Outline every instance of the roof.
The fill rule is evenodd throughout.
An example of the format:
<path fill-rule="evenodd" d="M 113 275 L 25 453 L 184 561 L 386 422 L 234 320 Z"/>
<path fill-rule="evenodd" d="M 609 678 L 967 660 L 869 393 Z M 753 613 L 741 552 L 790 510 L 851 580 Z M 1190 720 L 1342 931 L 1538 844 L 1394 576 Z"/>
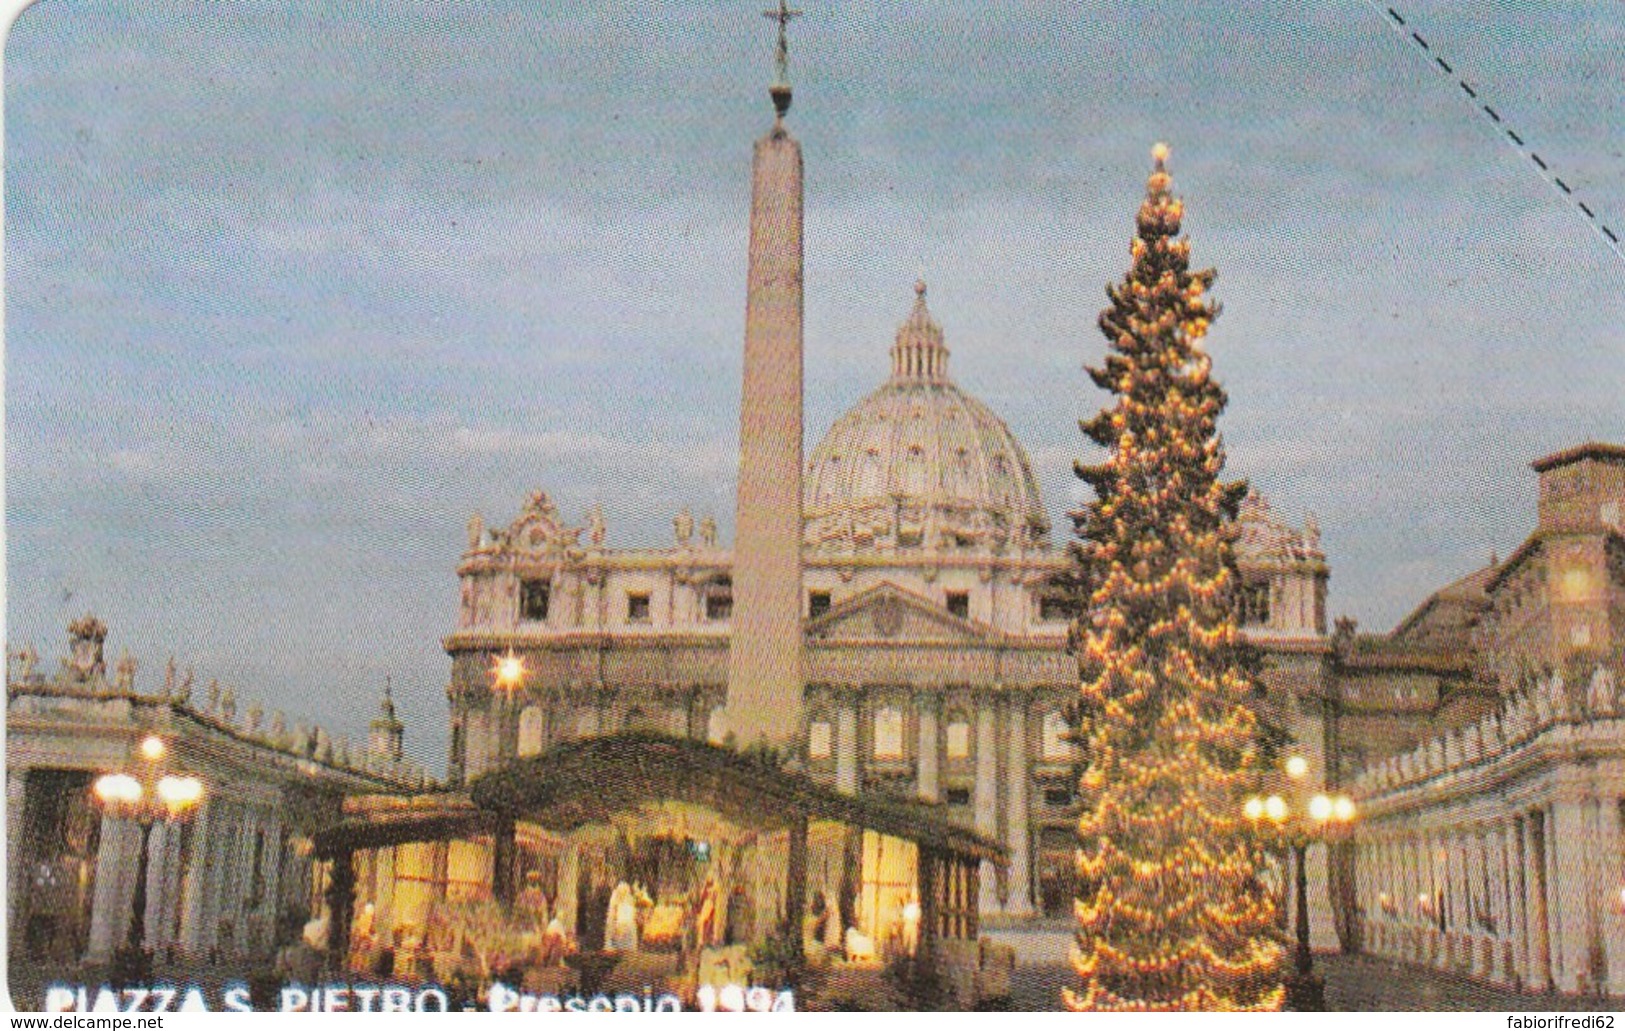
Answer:
<path fill-rule="evenodd" d="M 1544 472 L 1550 469 L 1587 459 L 1610 462 L 1625 462 L 1625 446 L 1596 442 L 1587 442 L 1538 459 L 1531 463 L 1531 468 L 1538 472 Z"/>
<path fill-rule="evenodd" d="M 406 843 L 471 837 L 495 830 L 501 821 L 500 814 L 482 810 L 475 806 L 466 793 L 440 792 L 426 795 L 379 797 L 346 800 L 344 818 L 314 835 L 313 840 L 316 855 L 327 857 L 346 850 L 383 848 Z"/>
<path fill-rule="evenodd" d="M 1463 619 L 1490 604 L 1486 587 L 1497 577 L 1498 565 L 1490 564 L 1464 576 L 1432 593 L 1396 627 L 1390 636 L 1399 641 L 1419 627 L 1439 609 L 1448 607 L 1460 610 Z M 1468 643 L 1463 639 L 1459 643 L 1464 646 Z M 1455 630 L 1460 628 L 1439 628 L 1446 630 Z"/>
<path fill-rule="evenodd" d="M 781 768 L 764 759 L 700 741 L 645 732 L 633 732 L 566 743 L 538 756 L 520 760 L 475 779 L 469 792 L 474 807 L 505 817 L 532 819 L 560 834 L 650 801 L 671 799 L 702 804 L 745 826 L 772 828 L 785 827 L 796 815 L 833 820 L 883 832 L 930 848 L 1003 864 L 1007 855 L 1000 845 L 947 819 L 941 808 L 906 800 L 840 794 L 799 773 Z"/>

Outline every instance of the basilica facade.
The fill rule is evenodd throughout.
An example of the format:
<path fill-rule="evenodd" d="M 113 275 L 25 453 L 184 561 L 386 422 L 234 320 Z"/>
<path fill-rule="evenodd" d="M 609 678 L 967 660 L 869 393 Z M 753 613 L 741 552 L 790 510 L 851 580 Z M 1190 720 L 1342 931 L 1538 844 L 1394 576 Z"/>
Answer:
<path fill-rule="evenodd" d="M 982 912 L 1013 917 L 1071 914 L 1077 772 L 1067 713 L 1076 692 L 1077 666 L 1066 647 L 1075 601 L 1062 582 L 1073 561 L 1054 542 L 1028 455 L 1000 417 L 952 380 L 944 332 L 930 312 L 923 282 L 891 348 L 891 376 L 832 425 L 804 462 L 802 606 L 805 685 L 796 759 L 814 779 L 843 793 L 916 798 L 1007 847 L 1008 868 L 983 865 Z M 573 740 L 626 731 L 651 731 L 720 743 L 725 741 L 734 558 L 710 519 L 679 512 L 669 548 L 614 549 L 598 510 L 570 525 L 547 494 L 537 492 L 508 526 L 489 528 L 476 516 L 461 565 L 458 625 L 443 643 L 452 659 L 450 780 L 454 785 Z M 1271 700 L 1317 770 L 1325 771 L 1327 671 L 1332 651 L 1324 617 L 1328 571 L 1312 519 L 1301 531 L 1277 520 L 1261 497 L 1244 502 L 1238 542 L 1246 633 L 1265 650 Z M 492 665 L 510 655 L 523 665 L 522 683 L 498 688 Z"/>

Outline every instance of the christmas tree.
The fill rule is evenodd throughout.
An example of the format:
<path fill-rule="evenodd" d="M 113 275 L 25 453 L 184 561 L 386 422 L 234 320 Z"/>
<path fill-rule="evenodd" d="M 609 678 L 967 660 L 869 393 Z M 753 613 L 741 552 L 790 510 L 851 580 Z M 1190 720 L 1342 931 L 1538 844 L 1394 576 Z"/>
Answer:
<path fill-rule="evenodd" d="M 1159 143 L 1132 245 L 1133 268 L 1107 293 L 1113 305 L 1098 320 L 1111 345 L 1102 367 L 1088 369 L 1096 384 L 1116 396 L 1115 403 L 1080 425 L 1087 437 L 1110 451 L 1104 462 L 1075 469 L 1095 490 L 1096 500 L 1073 515 L 1081 615 L 1071 635 L 1082 678 L 1076 735 L 1086 748 L 1079 828 L 1076 968 L 1083 988 L 1064 993 L 1072 1009 L 1199 1010 L 1280 1008 L 1284 950 L 1275 933 L 1275 901 L 1259 878 L 1264 856 L 1243 812 L 1244 798 L 1257 784 L 1271 744 L 1256 715 L 1256 653 L 1242 640 L 1233 603 L 1238 583 L 1231 532 L 1246 483 L 1220 481 L 1225 456 L 1215 424 L 1228 399 L 1213 378 L 1203 339 L 1220 308 L 1205 297 L 1216 273 L 1189 269 L 1190 243 L 1179 235 L 1183 206 L 1170 192 L 1166 147 Z"/>

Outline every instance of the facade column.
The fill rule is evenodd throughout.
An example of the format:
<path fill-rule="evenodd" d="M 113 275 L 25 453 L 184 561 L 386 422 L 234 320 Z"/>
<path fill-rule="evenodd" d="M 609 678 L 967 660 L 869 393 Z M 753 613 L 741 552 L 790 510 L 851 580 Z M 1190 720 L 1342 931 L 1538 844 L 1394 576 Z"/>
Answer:
<path fill-rule="evenodd" d="M 858 752 L 858 724 L 856 702 L 853 693 L 844 690 L 837 695 L 836 726 L 836 790 L 844 794 L 853 795 L 857 793 L 859 785 Z"/>
<path fill-rule="evenodd" d="M 941 745 L 939 727 L 939 697 L 935 692 L 921 691 L 916 694 L 915 701 L 918 725 L 917 770 L 917 793 L 921 800 L 931 804 L 940 800 L 940 765 Z"/>
<path fill-rule="evenodd" d="M 1007 783 L 1006 828 L 1010 861 L 1005 913 L 1018 916 L 1029 916 L 1033 913 L 1030 871 L 1031 829 L 1029 825 L 1028 798 L 1030 781 L 1027 740 L 1027 698 L 1024 692 L 1018 692 L 1009 699 L 1006 755 L 1005 764 Z"/>
<path fill-rule="evenodd" d="M 981 693 L 976 700 L 976 739 L 974 805 L 974 830 L 995 840 L 998 836 L 997 729 L 996 696 Z M 982 912 L 996 912 L 998 908 L 996 870 L 991 862 L 983 861 L 980 866 L 980 907 Z"/>

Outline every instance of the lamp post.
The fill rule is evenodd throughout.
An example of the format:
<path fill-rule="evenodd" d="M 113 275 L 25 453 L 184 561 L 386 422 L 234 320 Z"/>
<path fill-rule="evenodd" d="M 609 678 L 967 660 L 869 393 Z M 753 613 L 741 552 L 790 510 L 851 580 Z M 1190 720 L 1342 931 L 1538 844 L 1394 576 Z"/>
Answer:
<path fill-rule="evenodd" d="M 518 697 L 524 686 L 526 672 L 523 660 L 510 649 L 504 655 L 494 658 L 491 668 L 493 694 L 501 693 L 497 705 L 502 716 L 499 756 L 509 762 L 516 760 L 519 754 Z M 506 818 L 495 832 L 493 848 L 492 896 L 506 907 L 511 906 L 515 897 L 516 851 L 514 822 Z"/>
<path fill-rule="evenodd" d="M 185 821 L 205 795 L 202 782 L 194 776 L 165 773 L 162 764 L 168 750 L 163 738 L 153 735 L 143 739 L 138 748 L 141 761 L 135 774 L 111 771 L 95 780 L 92 793 L 109 817 L 133 820 L 141 830 L 132 912 L 124 944 L 113 953 L 112 979 L 121 986 L 142 985 L 150 980 L 152 958 L 144 943 L 152 829 L 156 824 Z"/>
<path fill-rule="evenodd" d="M 1324 1010 L 1324 982 L 1314 974 L 1307 903 L 1307 848 L 1315 841 L 1331 841 L 1347 829 L 1356 817 L 1355 804 L 1346 796 L 1317 793 L 1305 799 L 1302 783 L 1308 772 L 1308 762 L 1299 755 L 1286 760 L 1285 769 L 1290 783 L 1296 785 L 1291 803 L 1283 795 L 1253 796 L 1245 801 L 1244 814 L 1250 822 L 1276 836 L 1290 851 L 1294 866 L 1296 944 L 1293 971 L 1287 982 L 1287 1008 L 1296 1011 Z"/>

